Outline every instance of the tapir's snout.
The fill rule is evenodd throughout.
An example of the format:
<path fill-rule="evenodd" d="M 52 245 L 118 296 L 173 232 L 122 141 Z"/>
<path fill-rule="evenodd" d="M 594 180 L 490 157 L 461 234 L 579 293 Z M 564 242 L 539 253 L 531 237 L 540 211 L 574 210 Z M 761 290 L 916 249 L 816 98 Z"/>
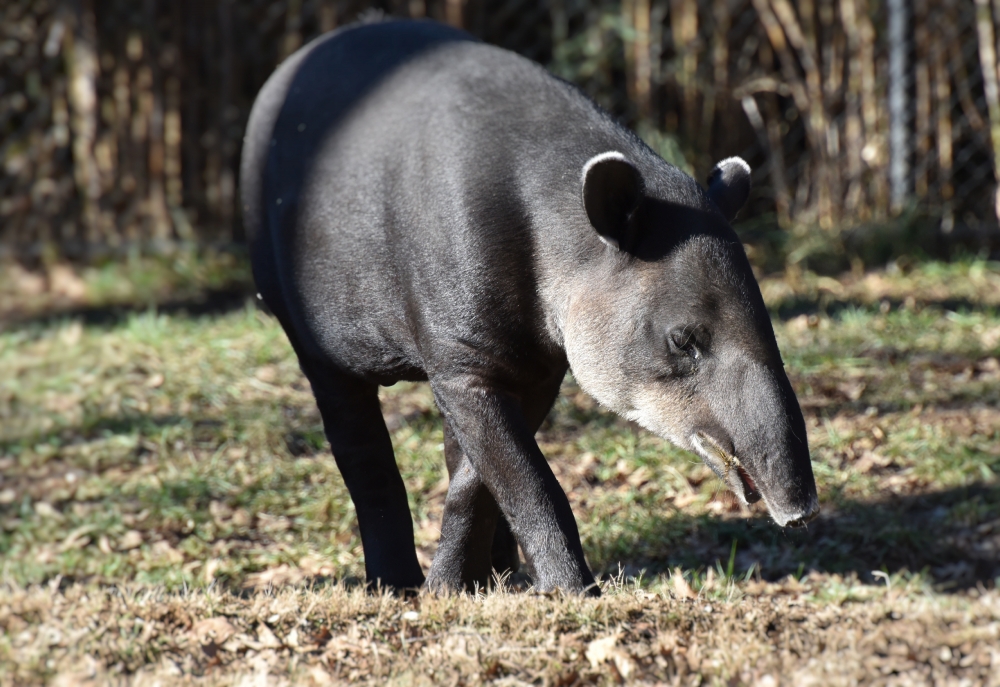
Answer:
<path fill-rule="evenodd" d="M 732 366 L 729 374 L 721 374 L 720 385 L 728 389 L 717 388 L 709 391 L 712 421 L 689 436 L 690 445 L 745 505 L 762 499 L 778 526 L 801 527 L 815 518 L 820 510 L 806 438 L 806 428 L 797 400 L 784 371 L 763 365 L 741 362 Z"/>
<path fill-rule="evenodd" d="M 817 517 L 820 511 L 818 500 L 814 497 L 810 505 L 804 510 L 798 513 L 793 513 L 790 515 L 776 513 L 772 511 L 772 516 L 779 525 L 794 528 L 803 527 Z"/>
<path fill-rule="evenodd" d="M 746 505 L 756 503 L 763 498 L 772 517 L 780 527 L 803 527 L 821 512 L 810 469 L 807 484 L 801 484 L 802 480 L 793 475 L 760 477 L 761 471 L 751 465 L 749 469 L 736 456 L 722 448 L 720 442 L 703 432 L 698 432 L 689 440 L 707 465 L 724 481 L 732 492 Z M 785 462 L 778 458 L 764 463 L 780 463 Z M 781 469 L 766 472 L 787 472 Z M 759 474 L 756 479 L 750 471 Z"/>

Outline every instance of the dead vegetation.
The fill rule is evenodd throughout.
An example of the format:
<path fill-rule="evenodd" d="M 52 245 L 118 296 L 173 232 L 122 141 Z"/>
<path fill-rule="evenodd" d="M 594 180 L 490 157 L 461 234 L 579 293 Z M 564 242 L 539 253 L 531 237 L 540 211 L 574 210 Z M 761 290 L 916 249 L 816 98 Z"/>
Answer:
<path fill-rule="evenodd" d="M 4 679 L 12 682 L 49 680 L 58 685 L 101 684 L 127 675 L 134 684 L 190 683 L 209 684 L 325 684 L 336 682 L 375 684 L 722 684 L 772 685 L 923 684 L 1000 684 L 1000 597 L 994 592 L 958 597 L 937 597 L 906 588 L 873 588 L 849 579 L 811 576 L 801 580 L 723 587 L 728 599 L 693 592 L 685 582 L 665 582 L 648 589 L 608 582 L 601 600 L 496 591 L 484 596 L 395 598 L 337 586 L 270 591 L 243 597 L 212 589 L 174 593 L 134 586 L 94 588 L 54 583 L 26 589 L 7 585 L 0 610 Z"/>

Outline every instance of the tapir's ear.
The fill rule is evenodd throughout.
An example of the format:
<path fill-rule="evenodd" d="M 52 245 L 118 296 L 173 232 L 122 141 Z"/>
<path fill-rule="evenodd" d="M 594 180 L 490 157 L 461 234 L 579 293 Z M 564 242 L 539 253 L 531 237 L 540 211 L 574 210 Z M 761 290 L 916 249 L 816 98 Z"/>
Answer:
<path fill-rule="evenodd" d="M 719 162 L 710 173 L 708 179 L 708 195 L 728 221 L 732 221 L 746 202 L 751 188 L 751 167 L 740 157 L 730 157 Z"/>
<path fill-rule="evenodd" d="M 630 242 L 629 221 L 632 214 L 638 206 L 643 196 L 643 180 L 637 169 L 620 152 L 610 151 L 593 157 L 585 164 L 582 175 L 584 208 L 592 225 L 605 243 L 614 247 L 626 249 Z"/>

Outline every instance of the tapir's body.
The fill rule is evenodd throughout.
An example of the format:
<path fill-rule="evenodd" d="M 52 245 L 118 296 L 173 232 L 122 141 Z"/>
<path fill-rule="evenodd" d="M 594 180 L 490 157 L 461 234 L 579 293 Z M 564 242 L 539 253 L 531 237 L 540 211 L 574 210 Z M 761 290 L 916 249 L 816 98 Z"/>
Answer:
<path fill-rule="evenodd" d="M 549 410 L 570 362 L 583 386 L 603 403 L 689 448 L 707 435 L 723 456 L 740 455 L 737 439 L 713 435 L 713 420 L 673 437 L 675 423 L 660 426 L 645 400 L 659 363 L 638 350 L 649 343 L 643 333 L 705 317 L 731 321 L 765 376 L 780 373 L 769 398 L 788 410 L 790 431 L 804 441 L 804 425 L 783 371 L 765 311 L 742 251 L 720 208 L 728 202 L 724 191 L 714 196 L 658 157 L 577 90 L 521 57 L 476 41 L 460 31 L 429 22 L 389 22 L 359 25 L 319 38 L 288 59 L 264 86 L 251 114 L 244 150 L 241 184 L 246 227 L 258 291 L 287 332 L 317 398 L 333 451 L 357 507 L 369 577 L 396 587 L 417 586 L 424 580 L 415 556 L 405 493 L 378 405 L 377 384 L 429 379 L 445 420 L 446 454 L 451 480 L 439 550 L 429 583 L 455 587 L 485 582 L 491 566 L 516 566 L 517 554 L 506 520 L 529 559 L 541 588 L 583 589 L 592 584 L 568 502 L 531 437 Z M 815 508 L 815 492 L 805 450 L 806 475 L 792 485 L 806 518 Z M 672 275 L 667 263 L 692 263 L 691 249 L 705 265 Z M 730 317 L 725 302 L 735 287 L 741 310 Z M 627 217 L 612 201 L 628 196 Z M 703 402 L 685 391 L 695 413 Z M 581 183 L 597 189 L 584 198 Z"/>

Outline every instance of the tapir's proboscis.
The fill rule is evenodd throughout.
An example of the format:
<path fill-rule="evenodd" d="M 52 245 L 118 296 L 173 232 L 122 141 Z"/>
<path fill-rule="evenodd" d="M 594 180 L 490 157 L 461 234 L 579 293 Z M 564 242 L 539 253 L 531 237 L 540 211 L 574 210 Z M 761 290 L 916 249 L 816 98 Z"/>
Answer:
<path fill-rule="evenodd" d="M 386 21 L 354 25 L 320 37 L 287 59 L 263 87 L 252 110 L 243 151 L 241 193 L 253 271 L 260 295 L 285 330 L 314 393 L 332 451 L 355 505 L 369 582 L 405 591 L 425 583 L 416 555 L 407 496 L 379 405 L 377 387 L 403 380 L 428 380 L 443 418 L 445 457 L 450 477 L 439 545 L 425 584 L 434 589 L 484 589 L 496 571 L 517 570 L 520 544 L 538 589 L 597 592 L 568 500 L 534 440 L 569 367 L 581 387 L 606 407 L 699 456 L 745 504 L 762 499 L 779 526 L 806 524 L 819 510 L 802 413 L 785 373 L 767 311 L 741 243 L 729 224 L 750 194 L 750 168 L 737 157 L 718 162 L 705 188 L 663 160 L 580 91 L 526 59 L 434 22 Z"/>

